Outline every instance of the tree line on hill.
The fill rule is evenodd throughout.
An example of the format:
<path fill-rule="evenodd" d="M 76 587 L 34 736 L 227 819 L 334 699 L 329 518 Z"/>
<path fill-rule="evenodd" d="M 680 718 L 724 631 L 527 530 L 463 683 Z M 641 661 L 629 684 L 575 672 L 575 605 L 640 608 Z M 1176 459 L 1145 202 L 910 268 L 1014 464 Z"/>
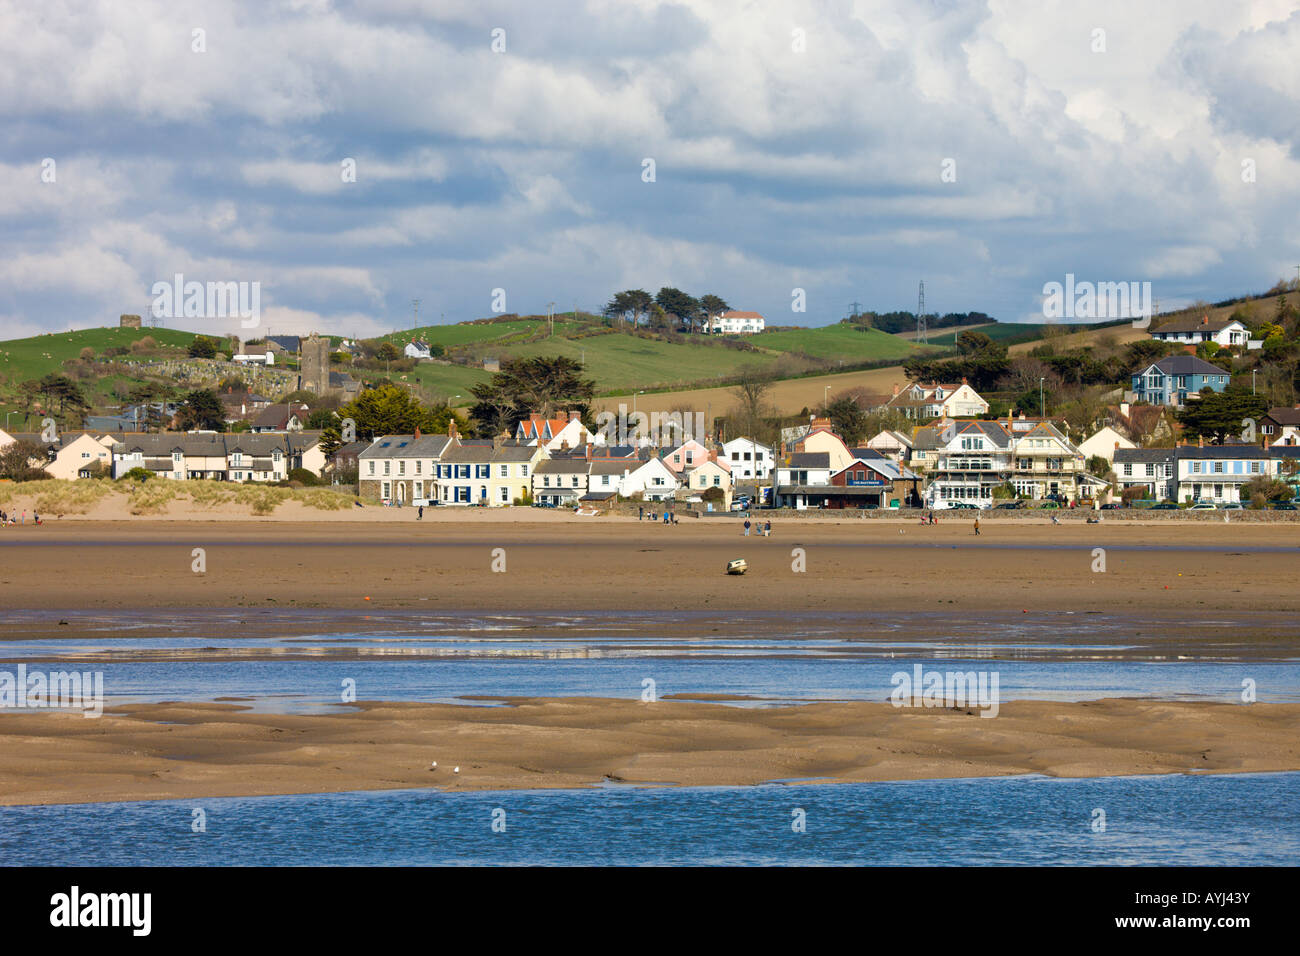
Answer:
<path fill-rule="evenodd" d="M 672 330 L 683 328 L 693 332 L 706 331 L 710 317 L 726 312 L 731 308 L 725 300 L 715 294 L 707 294 L 697 298 L 677 288 L 663 286 L 655 296 L 641 289 L 624 290 L 616 293 L 601 311 L 607 318 L 627 321 L 634 327 L 640 326 Z"/>
<path fill-rule="evenodd" d="M 866 326 L 885 332 L 894 334 L 916 330 L 917 318 L 916 313 L 905 311 L 895 311 L 883 313 L 868 311 L 853 314 L 841 321 L 846 324 Z M 935 315 L 927 315 L 927 331 L 943 328 L 958 327 L 968 325 L 983 325 L 995 323 L 998 321 L 984 313 L 976 311 L 963 313 L 947 313 L 941 316 Z"/>

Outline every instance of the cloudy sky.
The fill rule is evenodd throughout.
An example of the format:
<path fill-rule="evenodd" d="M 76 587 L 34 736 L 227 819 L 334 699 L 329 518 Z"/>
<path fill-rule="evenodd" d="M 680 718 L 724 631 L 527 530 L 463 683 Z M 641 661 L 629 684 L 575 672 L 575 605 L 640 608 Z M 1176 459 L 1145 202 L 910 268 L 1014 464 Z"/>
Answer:
<path fill-rule="evenodd" d="M 157 280 L 260 282 L 262 325 L 275 332 L 373 333 L 411 325 L 411 299 L 421 298 L 421 322 L 490 316 L 496 288 L 511 312 L 599 308 L 615 289 L 672 285 L 762 312 L 777 325 L 837 322 L 853 300 L 875 310 L 912 309 L 923 278 L 930 312 L 982 310 L 1008 322 L 1040 317 L 1043 284 L 1055 280 L 1150 281 L 1161 306 L 1264 289 L 1300 265 L 1300 3 L 1283 0 L 1060 0 L 676 0 L 317 0 L 202 2 L 175 0 L 0 0 L 0 337 L 115 323 L 118 313 L 146 311 Z M 168 319 L 174 327 L 237 332 L 238 320 Z M 792 312 L 793 289 L 805 290 L 807 312 Z"/>

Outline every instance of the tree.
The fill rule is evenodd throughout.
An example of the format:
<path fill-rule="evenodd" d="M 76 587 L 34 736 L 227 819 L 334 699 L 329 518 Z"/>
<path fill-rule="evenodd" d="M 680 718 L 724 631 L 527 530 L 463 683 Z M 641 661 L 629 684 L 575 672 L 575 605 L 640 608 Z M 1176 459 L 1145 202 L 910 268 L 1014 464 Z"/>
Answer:
<path fill-rule="evenodd" d="M 993 340 L 986 334 L 978 331 L 966 330 L 958 334 L 955 339 L 955 343 L 958 350 L 963 356 L 972 356 L 984 350 L 993 344 Z"/>
<path fill-rule="evenodd" d="M 1253 507 L 1260 508 L 1271 501 L 1289 501 L 1292 497 L 1292 489 L 1288 483 L 1266 475 L 1258 475 L 1253 477 L 1241 487 L 1241 498 L 1250 500 Z"/>
<path fill-rule="evenodd" d="M 830 403 L 826 410 L 827 414 L 831 421 L 833 429 L 848 446 L 857 446 L 867 435 L 868 424 L 867 417 L 858 404 L 849 398 L 842 398 Z"/>
<path fill-rule="evenodd" d="M 602 311 L 604 315 L 613 318 L 621 318 L 631 322 L 633 328 L 637 326 L 641 317 L 650 315 L 650 308 L 654 301 L 653 297 L 645 290 L 635 289 L 617 293 L 605 307 Z"/>
<path fill-rule="evenodd" d="M 38 465 L 46 460 L 45 449 L 36 443 L 26 440 L 16 440 L 0 449 L 0 477 L 16 481 L 38 480 L 49 477 Z"/>
<path fill-rule="evenodd" d="M 694 319 L 700 310 L 701 304 L 697 299 L 678 289 L 671 287 L 662 287 L 655 298 L 655 303 L 667 314 L 675 315 L 685 322 L 693 325 Z"/>
<path fill-rule="evenodd" d="M 385 341 L 376 348 L 376 358 L 382 361 L 392 361 L 402 357 L 402 352 L 391 342 Z"/>
<path fill-rule="evenodd" d="M 1223 393 L 1203 392 L 1199 400 L 1189 401 L 1186 408 L 1179 412 L 1176 417 L 1183 426 L 1185 435 L 1210 439 L 1214 444 L 1222 444 L 1226 436 L 1241 433 L 1244 419 L 1253 418 L 1257 420 L 1267 412 L 1267 403 L 1263 397 L 1251 395 L 1248 389 L 1233 383 Z"/>
<path fill-rule="evenodd" d="M 198 430 L 225 431 L 224 409 L 217 394 L 209 389 L 192 390 L 184 396 L 177 413 L 178 427 L 182 430 Z"/>
<path fill-rule="evenodd" d="M 305 428 L 309 430 L 323 430 L 332 427 L 336 424 L 337 419 L 333 411 L 325 409 L 317 409 L 311 412 L 305 424 Z"/>
<path fill-rule="evenodd" d="M 711 294 L 706 294 L 699 299 L 703 320 L 702 325 L 707 330 L 708 319 L 730 310 L 729 304 L 719 296 Z"/>
<path fill-rule="evenodd" d="M 387 434 L 412 434 L 417 428 L 426 433 L 446 432 L 449 421 L 460 420 L 446 403 L 426 408 L 405 388 L 393 384 L 364 391 L 356 399 L 338 409 L 340 418 L 352 418 L 358 436 L 377 436 Z"/>
<path fill-rule="evenodd" d="M 584 421 L 590 417 L 589 404 L 595 392 L 595 381 L 583 378 L 581 364 L 565 356 L 540 357 L 506 359 L 489 382 L 471 387 L 471 392 L 477 400 L 469 415 L 492 435 L 503 431 L 513 431 L 517 423 L 533 412 L 549 417 L 561 408 L 579 412 Z"/>
<path fill-rule="evenodd" d="M 220 343 L 216 339 L 203 335 L 197 335 L 188 346 L 188 355 L 192 357 L 211 359 L 216 356 Z"/>
<path fill-rule="evenodd" d="M 765 443 L 773 442 L 779 431 L 771 422 L 776 412 L 768 403 L 768 396 L 773 385 L 773 376 L 768 370 L 752 365 L 741 369 L 737 383 L 731 388 L 731 393 L 737 400 L 737 406 L 728 414 L 728 437 L 732 438 L 748 436 Z"/>

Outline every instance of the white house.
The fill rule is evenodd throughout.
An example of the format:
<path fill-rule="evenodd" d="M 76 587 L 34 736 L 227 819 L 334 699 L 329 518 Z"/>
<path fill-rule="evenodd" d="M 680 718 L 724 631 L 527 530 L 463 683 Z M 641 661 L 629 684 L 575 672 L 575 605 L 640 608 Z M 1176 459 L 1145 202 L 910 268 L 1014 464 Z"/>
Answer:
<path fill-rule="evenodd" d="M 232 356 L 234 362 L 246 364 L 256 364 L 268 366 L 275 366 L 274 355 L 272 351 L 268 350 L 262 352 L 254 352 L 252 353 L 240 352 Z"/>
<path fill-rule="evenodd" d="M 754 334 L 764 331 L 765 325 L 765 319 L 760 313 L 752 311 L 737 311 L 733 310 L 709 317 L 708 328 L 711 333 L 720 334 Z"/>
<path fill-rule="evenodd" d="M 1257 445 L 1226 445 L 1222 446 L 1181 446 L 1173 449 L 1176 471 L 1177 499 L 1184 502 L 1210 501 L 1217 504 L 1241 502 L 1241 486 L 1259 476 L 1277 476 L 1280 462 L 1268 449 Z"/>
<path fill-rule="evenodd" d="M 770 476 L 775 457 L 773 448 L 748 437 L 741 437 L 722 444 L 723 453 L 722 458 L 728 463 L 734 481 L 752 480 L 757 481 L 764 481 Z"/>
<path fill-rule="evenodd" d="M 627 498 L 641 493 L 646 501 L 661 501 L 673 499 L 680 485 L 678 477 L 660 458 L 654 457 L 642 463 L 635 461 L 628 462 L 629 471 L 625 475 L 620 483 L 619 494 Z"/>
<path fill-rule="evenodd" d="M 1199 318 L 1189 316 L 1169 321 L 1150 331 L 1151 336 L 1154 340 L 1196 344 L 1212 340 L 1221 346 L 1243 347 L 1247 342 L 1249 334 L 1245 326 L 1239 321 L 1226 318 L 1212 319 L 1207 316 Z"/>
<path fill-rule="evenodd" d="M 964 379 L 959 383 L 914 383 L 902 388 L 895 386 L 894 393 L 881 408 L 886 410 L 899 411 L 908 417 L 916 420 L 941 417 L 964 418 L 975 417 L 989 413 L 990 405 Z"/>
<path fill-rule="evenodd" d="M 1108 424 L 1083 441 L 1076 447 L 1085 460 L 1095 456 L 1103 458 L 1108 462 L 1114 462 L 1114 454 L 1117 449 L 1133 449 L 1137 447 L 1136 443 L 1132 441 Z"/>
<path fill-rule="evenodd" d="M 591 463 L 587 458 L 560 458 L 546 460 L 537 464 L 532 477 L 532 497 L 536 502 L 559 506 L 573 504 L 588 493 L 588 482 Z"/>
<path fill-rule="evenodd" d="M 413 339 L 404 346 L 404 356 L 409 358 L 422 359 L 426 359 L 430 358 L 430 346 L 427 342 Z"/>

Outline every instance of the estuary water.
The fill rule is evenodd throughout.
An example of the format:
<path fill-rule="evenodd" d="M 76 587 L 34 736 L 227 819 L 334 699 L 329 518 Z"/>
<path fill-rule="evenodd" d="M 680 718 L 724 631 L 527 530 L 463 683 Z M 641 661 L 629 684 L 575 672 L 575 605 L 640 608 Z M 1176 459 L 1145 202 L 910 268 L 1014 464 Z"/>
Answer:
<path fill-rule="evenodd" d="M 1058 779 L 1036 776 L 832 785 L 773 784 L 747 788 L 600 787 L 582 790 L 455 792 L 420 790 L 109 804 L 0 808 L 0 857 L 12 865 L 568 865 L 1296 865 L 1300 860 L 1300 773 Z"/>

